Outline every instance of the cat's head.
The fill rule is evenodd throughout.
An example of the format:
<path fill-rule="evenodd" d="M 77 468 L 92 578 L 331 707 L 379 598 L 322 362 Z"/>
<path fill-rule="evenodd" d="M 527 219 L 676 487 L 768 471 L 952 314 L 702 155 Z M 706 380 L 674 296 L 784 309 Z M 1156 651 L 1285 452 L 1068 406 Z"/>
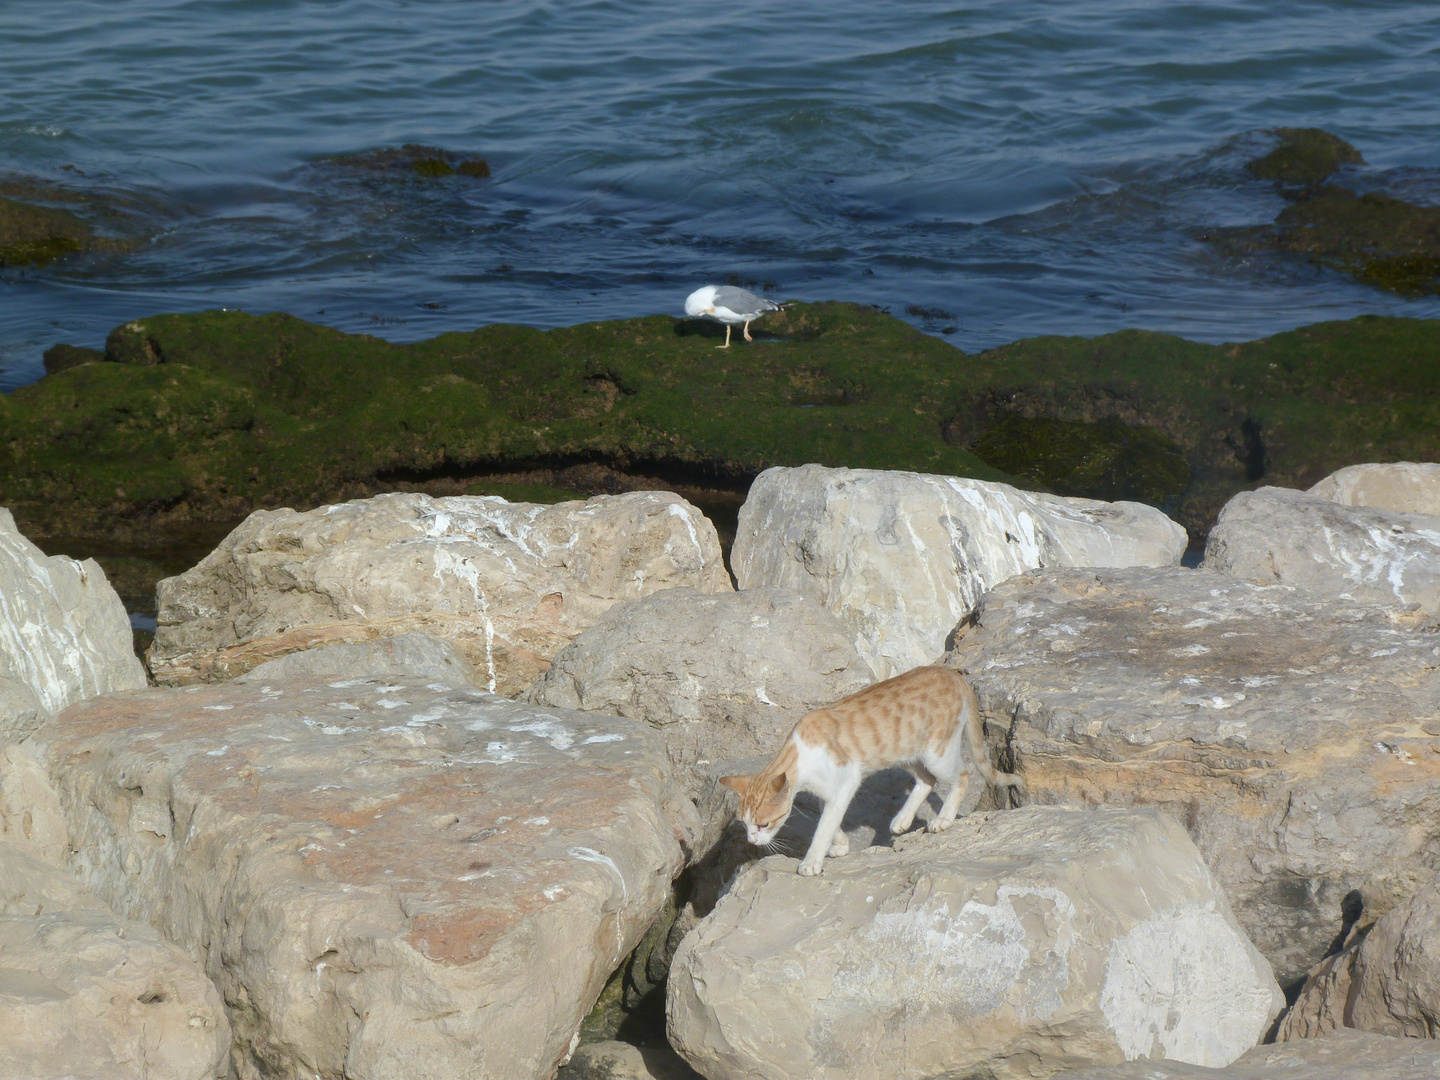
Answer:
<path fill-rule="evenodd" d="M 793 804 L 795 789 L 790 772 L 783 772 L 767 776 L 763 773 L 720 777 L 719 783 L 736 791 L 740 796 L 739 818 L 745 826 L 749 842 L 760 847 L 771 842 L 790 814 Z"/>

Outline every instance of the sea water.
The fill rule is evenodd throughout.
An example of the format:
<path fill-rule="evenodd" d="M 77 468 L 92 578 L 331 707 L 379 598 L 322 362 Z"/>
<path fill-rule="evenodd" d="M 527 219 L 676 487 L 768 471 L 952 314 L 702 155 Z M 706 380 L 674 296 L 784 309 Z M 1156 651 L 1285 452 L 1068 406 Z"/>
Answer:
<path fill-rule="evenodd" d="M 1440 202 L 1440 4 L 1343 0 L 1047 0 L 758 2 L 433 0 L 0 0 L 0 195 L 50 184 L 91 201 L 102 227 L 128 246 L 0 275 L 0 390 L 38 378 L 41 352 L 56 340 L 97 347 L 115 324 L 149 314 L 223 307 L 286 312 L 348 330 L 408 341 L 503 320 L 543 327 L 680 310 L 698 284 L 732 281 L 779 299 L 841 299 L 879 306 L 971 352 L 1037 333 L 1094 334 L 1140 326 L 1207 341 L 1240 340 L 1364 312 L 1440 317 L 1440 300 L 1396 298 L 1290 256 L 1229 257 L 1200 238 L 1207 228 L 1270 222 L 1284 201 L 1243 169 L 1277 126 L 1321 126 L 1353 142 L 1367 158 L 1344 182 L 1426 203 Z M 332 163 L 332 157 L 409 143 L 484 156 L 491 178 L 396 178 Z"/>

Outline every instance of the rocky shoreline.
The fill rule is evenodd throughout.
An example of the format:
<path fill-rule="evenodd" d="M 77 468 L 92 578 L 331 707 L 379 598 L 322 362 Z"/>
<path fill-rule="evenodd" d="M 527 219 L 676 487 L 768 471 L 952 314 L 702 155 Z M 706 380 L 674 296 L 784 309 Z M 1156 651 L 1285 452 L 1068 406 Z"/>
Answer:
<path fill-rule="evenodd" d="M 1349 466 L 1303 490 L 1267 486 L 1234 496 L 1219 515 L 1200 568 L 1181 567 L 1186 531 L 1153 507 L 1046 495 L 957 476 L 810 465 L 761 471 L 739 512 L 728 571 L 714 523 L 674 492 L 635 492 L 550 504 L 396 492 L 301 512 L 257 510 L 189 571 L 161 582 L 150 680 L 132 653 L 125 611 L 98 564 L 46 556 L 0 514 L 0 1076 L 441 1078 L 920 1077 L 1426 1077 L 1440 1059 L 1440 606 L 1440 464 Z M 793 873 L 816 807 L 802 804 L 768 856 L 747 846 L 718 777 L 766 756 L 798 716 L 890 674 L 935 661 L 963 671 L 978 690 L 993 757 L 1028 783 L 1023 807 L 999 808 L 977 780 L 955 829 L 890 838 L 885 826 L 908 786 L 887 772 L 868 780 L 843 823 L 851 850 L 814 879 Z"/>

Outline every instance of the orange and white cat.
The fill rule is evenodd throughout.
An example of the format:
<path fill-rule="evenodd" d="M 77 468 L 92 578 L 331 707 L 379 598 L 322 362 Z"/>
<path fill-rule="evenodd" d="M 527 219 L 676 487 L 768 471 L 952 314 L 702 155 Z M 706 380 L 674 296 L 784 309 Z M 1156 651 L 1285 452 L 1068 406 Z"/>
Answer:
<path fill-rule="evenodd" d="M 978 701 L 968 682 L 955 671 L 940 667 L 920 667 L 875 685 L 800 718 L 777 754 L 761 771 L 747 776 L 724 776 L 718 781 L 741 795 L 740 816 L 752 845 L 768 845 L 790 814 L 797 791 L 808 791 L 826 802 L 810 847 L 797 872 L 808 877 L 821 874 L 824 855 L 839 856 L 848 853 L 848 839 L 839 825 L 864 776 L 887 767 L 904 766 L 917 780 L 905 803 L 889 824 L 893 835 L 908 831 L 920 806 L 938 782 L 948 787 L 940 812 L 929 825 L 929 831 L 940 832 L 953 824 L 973 766 L 992 787 L 1025 790 L 1021 777 L 996 771 L 987 757 Z"/>

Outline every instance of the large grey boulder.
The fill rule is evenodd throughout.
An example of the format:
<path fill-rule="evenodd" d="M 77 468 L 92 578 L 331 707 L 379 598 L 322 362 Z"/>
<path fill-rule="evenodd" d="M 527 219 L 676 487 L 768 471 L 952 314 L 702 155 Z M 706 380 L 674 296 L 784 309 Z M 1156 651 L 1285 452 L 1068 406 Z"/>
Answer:
<path fill-rule="evenodd" d="M 1440 614 L 1440 517 L 1364 507 L 1350 507 L 1292 489 L 1266 487 L 1236 495 L 1222 510 L 1208 537 L 1203 566 L 1251 580 L 1298 586 L 1355 603 L 1391 605 L 1402 609 L 1413 604 L 1429 614 Z"/>
<path fill-rule="evenodd" d="M 1351 1031 L 1340 1031 L 1322 1038 L 1255 1047 L 1227 1068 L 1213 1069 L 1166 1060 L 1130 1062 L 1119 1066 L 1086 1068 L 1060 1073 L 1053 1080 L 1433 1080 L 1440 1075 L 1440 1043 L 1367 1034 Z"/>
<path fill-rule="evenodd" d="M 1210 1065 L 1226 1065 L 1258 1041 L 1284 1002 L 1268 965 L 1237 926 L 1222 893 L 1180 824 L 1158 812 L 1034 807 L 971 815 L 941 834 L 909 834 L 891 850 L 877 848 L 833 860 L 821 878 L 799 877 L 794 860 L 774 855 L 750 867 L 679 947 L 668 985 L 668 1034 L 672 1046 L 709 1080 L 839 1080 L 951 1076 L 1042 1077 L 1069 1066 L 1158 1055 Z"/>
<path fill-rule="evenodd" d="M 1238 919 L 1285 982 L 1302 979 L 1344 929 L 1348 894 L 1356 891 L 1370 920 L 1414 895 L 1440 868 L 1440 635 L 1429 625 L 1285 586 L 1262 586 L 1213 571 L 1176 569 L 1034 571 L 993 589 L 947 662 L 968 675 L 1036 802 L 1078 805 L 1154 805 L 1183 821 L 1227 893 Z"/>
<path fill-rule="evenodd" d="M 190 957 L 142 923 L 121 919 L 64 873 L 17 844 L 0 841 L 0 1077 L 4 1080 L 209 1080 L 227 1075 L 230 1029 L 217 991 Z"/>
<path fill-rule="evenodd" d="M 537 704 L 611 713 L 646 723 L 658 732 L 696 802 L 726 805 L 714 796 L 713 767 L 722 762 L 773 755 L 795 722 L 808 712 L 865 688 L 874 681 L 868 665 L 857 653 L 842 623 L 818 604 L 788 589 L 765 587 L 709 596 L 688 588 L 673 589 L 611 608 L 560 653 L 525 698 Z"/>
<path fill-rule="evenodd" d="M 95 560 L 76 561 L 63 556 L 48 557 L 18 531 L 10 511 L 0 508 L 0 745 L 20 740 L 40 725 L 46 717 L 86 697 L 145 686 L 146 674 L 134 651 L 128 614 Z"/>
<path fill-rule="evenodd" d="M 508 502 L 498 497 L 444 497 L 399 492 L 298 513 L 289 509 L 255 512 L 193 569 L 158 583 L 158 626 L 149 659 L 157 681 L 170 684 L 227 679 L 287 653 L 338 642 L 356 644 L 420 631 L 451 642 L 467 659 L 486 688 L 510 697 L 533 682 L 552 656 L 613 604 L 682 585 L 713 593 L 731 590 L 714 527 L 696 508 L 670 492 L 635 492 L 549 506 Z"/>
<path fill-rule="evenodd" d="M 1440 463 L 1395 462 L 1363 464 L 1345 467 L 1329 475 L 1308 489 L 1309 494 L 1345 506 L 1375 508 L 1403 513 L 1418 513 L 1440 517 Z"/>
<path fill-rule="evenodd" d="M 947 637 L 988 588 L 1024 570 L 1044 566 L 1178 565 L 1187 543 L 1184 529 L 1159 511 L 1137 503 L 1113 503 L 1024 492 L 1007 485 L 955 477 L 808 465 L 766 470 L 756 479 L 740 512 L 731 563 L 740 589 L 779 585 L 802 593 L 836 613 L 849 630 L 857 650 L 881 679 L 934 661 L 944 650 Z"/>
<path fill-rule="evenodd" d="M 1284 1018 L 1277 1034 L 1280 1040 L 1310 1038 L 1340 1028 L 1354 1028 L 1380 1034 L 1413 1038 L 1440 1039 L 1440 875 L 1409 901 L 1387 912 L 1361 937 L 1337 955 L 1326 959 L 1310 973 L 1299 997 Z"/>
<path fill-rule="evenodd" d="M 482 692 L 447 689 L 419 680 L 348 679 L 195 686 L 97 698 L 71 708 L 36 735 L 68 822 L 75 876 L 122 915 L 149 923 L 202 962 L 232 1011 L 240 1079 L 320 1077 L 387 1080 L 475 1076 L 550 1080 L 607 978 L 665 906 L 695 823 L 693 809 L 676 787 L 664 750 L 646 727 L 620 718 L 523 706 Z"/>

